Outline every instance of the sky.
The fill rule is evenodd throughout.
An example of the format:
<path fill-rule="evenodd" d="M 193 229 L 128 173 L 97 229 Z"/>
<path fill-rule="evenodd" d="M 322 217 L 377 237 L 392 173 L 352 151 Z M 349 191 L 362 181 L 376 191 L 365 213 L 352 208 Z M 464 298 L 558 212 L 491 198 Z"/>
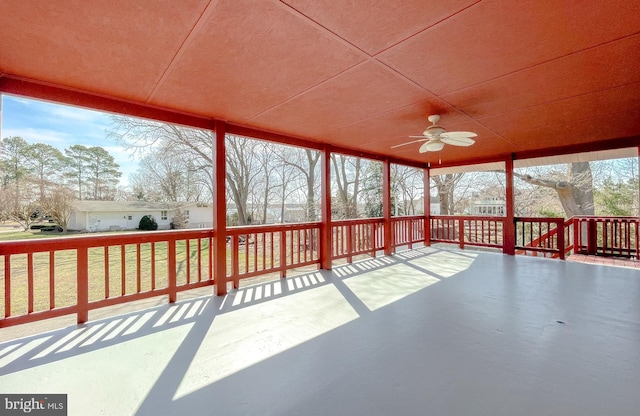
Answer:
<path fill-rule="evenodd" d="M 1 111 L 0 138 L 19 136 L 26 140 L 29 144 L 42 143 L 58 148 L 61 152 L 73 145 L 83 145 L 89 147 L 100 146 L 110 153 L 120 166 L 121 175 L 120 186 L 127 186 L 129 175 L 137 170 L 137 163 L 124 148 L 120 146 L 108 137 L 108 131 L 112 123 L 110 114 L 81 108 L 62 105 L 3 94 Z"/>

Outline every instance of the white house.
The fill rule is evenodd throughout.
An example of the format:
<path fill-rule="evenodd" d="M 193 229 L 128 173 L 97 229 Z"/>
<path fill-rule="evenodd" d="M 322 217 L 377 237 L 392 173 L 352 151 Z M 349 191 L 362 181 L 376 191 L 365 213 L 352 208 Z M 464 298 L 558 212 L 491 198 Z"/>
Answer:
<path fill-rule="evenodd" d="M 179 209 L 183 211 L 187 220 L 187 224 L 186 228 L 213 228 L 213 210 L 211 202 L 188 202 L 180 205 Z M 172 214 L 175 215 L 175 209 Z"/>
<path fill-rule="evenodd" d="M 471 207 L 472 211 L 472 215 L 485 215 L 500 216 L 504 216 L 506 211 L 506 201 L 502 198 L 491 197 L 487 197 L 482 199 L 474 201 Z"/>
<path fill-rule="evenodd" d="M 141 218 L 146 215 L 152 215 L 158 225 L 158 229 L 170 229 L 172 225 L 172 219 L 180 208 L 187 219 L 187 228 L 212 228 L 212 208 L 210 203 L 185 203 L 178 207 L 163 203 L 154 203 L 142 201 L 88 201 L 84 200 L 74 202 L 74 209 L 71 214 L 68 225 L 69 230 L 94 232 L 99 231 L 132 230 L 138 228 Z"/>
<path fill-rule="evenodd" d="M 126 230 L 137 229 L 141 218 L 146 215 L 152 215 L 158 224 L 158 229 L 169 229 L 171 220 L 172 213 L 170 209 L 166 204 L 152 203 L 141 201 L 87 201 L 83 200 L 74 202 L 74 209 L 71 214 L 68 225 L 68 230 L 85 231 L 103 231 Z"/>

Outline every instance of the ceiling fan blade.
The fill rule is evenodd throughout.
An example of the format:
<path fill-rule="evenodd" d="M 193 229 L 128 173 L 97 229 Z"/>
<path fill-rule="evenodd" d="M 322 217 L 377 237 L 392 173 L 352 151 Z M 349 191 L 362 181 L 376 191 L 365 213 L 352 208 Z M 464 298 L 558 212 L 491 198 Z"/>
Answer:
<path fill-rule="evenodd" d="M 428 140 L 427 138 L 422 138 L 418 140 L 415 140 L 400 144 L 392 146 L 391 147 L 391 148 L 395 148 L 411 144 Z M 424 137 L 422 136 L 409 136 L 412 137 Z"/>
<path fill-rule="evenodd" d="M 464 146 L 462 147 L 470 146 L 476 142 L 472 139 L 468 137 L 441 137 L 441 141 L 444 143 L 451 145 L 458 146 Z"/>
<path fill-rule="evenodd" d="M 440 135 L 441 137 L 454 138 L 464 137 L 469 138 L 477 137 L 477 134 L 472 132 L 458 131 L 454 131 L 450 132 L 446 132 Z"/>
<path fill-rule="evenodd" d="M 419 152 L 419 153 L 434 152 L 442 150 L 445 144 L 438 140 L 433 140 L 425 143 L 420 147 Z"/>

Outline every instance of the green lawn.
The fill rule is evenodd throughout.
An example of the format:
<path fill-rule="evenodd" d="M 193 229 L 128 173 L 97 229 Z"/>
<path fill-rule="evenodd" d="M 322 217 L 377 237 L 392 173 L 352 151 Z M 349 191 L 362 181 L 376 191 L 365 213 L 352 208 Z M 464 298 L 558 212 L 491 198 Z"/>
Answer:
<path fill-rule="evenodd" d="M 56 237 L 73 236 L 76 234 L 66 234 L 55 232 L 45 232 L 41 233 L 40 231 L 27 231 L 18 230 L 14 231 L 8 231 L 0 232 L 0 241 L 16 240 L 33 239 L 38 239 Z"/>

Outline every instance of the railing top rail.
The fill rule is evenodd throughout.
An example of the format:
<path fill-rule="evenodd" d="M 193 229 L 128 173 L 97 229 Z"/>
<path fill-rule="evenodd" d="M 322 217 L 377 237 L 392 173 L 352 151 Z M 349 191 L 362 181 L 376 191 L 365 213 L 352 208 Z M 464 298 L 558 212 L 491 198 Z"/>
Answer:
<path fill-rule="evenodd" d="M 348 219 L 333 221 L 331 223 L 332 226 L 337 226 L 357 224 L 361 224 L 378 223 L 383 221 L 385 220 L 381 217 L 376 217 L 372 218 L 352 219 Z"/>
<path fill-rule="evenodd" d="M 57 237 L 42 239 L 10 240 L 0 242 L 0 255 L 6 254 L 31 253 L 50 251 L 55 250 L 55 251 L 81 248 L 89 248 L 127 244 L 146 243 L 152 243 L 197 238 L 205 238 L 213 236 L 214 229 L 190 229 L 187 230 L 147 231 L 127 232 L 119 232 L 115 234 L 86 235 L 62 237 Z"/>
<path fill-rule="evenodd" d="M 302 229 L 319 228 L 322 224 L 319 222 L 305 222 L 301 223 L 291 223 L 269 224 L 238 226 L 227 227 L 226 230 L 227 235 L 237 235 L 258 232 L 258 233 L 265 232 L 271 232 L 285 230 L 295 230 Z"/>
<path fill-rule="evenodd" d="M 402 215 L 400 216 L 392 216 L 391 219 L 392 221 L 397 220 L 416 219 L 422 219 L 426 217 L 423 215 Z"/>
<path fill-rule="evenodd" d="M 503 216 L 496 216 L 480 215 L 476 216 L 464 215 L 431 215 L 430 218 L 435 219 L 450 219 L 473 220 L 497 221 L 503 221 L 507 218 Z"/>
<path fill-rule="evenodd" d="M 638 222 L 640 222 L 640 216 L 607 216 L 585 215 L 577 215 L 579 216 L 574 216 L 569 219 L 572 220 L 587 220 L 591 219 L 596 220 L 628 220 Z"/>
<path fill-rule="evenodd" d="M 530 222 L 551 223 L 555 223 L 564 224 L 565 220 L 561 217 L 515 217 L 516 222 L 517 221 Z"/>

